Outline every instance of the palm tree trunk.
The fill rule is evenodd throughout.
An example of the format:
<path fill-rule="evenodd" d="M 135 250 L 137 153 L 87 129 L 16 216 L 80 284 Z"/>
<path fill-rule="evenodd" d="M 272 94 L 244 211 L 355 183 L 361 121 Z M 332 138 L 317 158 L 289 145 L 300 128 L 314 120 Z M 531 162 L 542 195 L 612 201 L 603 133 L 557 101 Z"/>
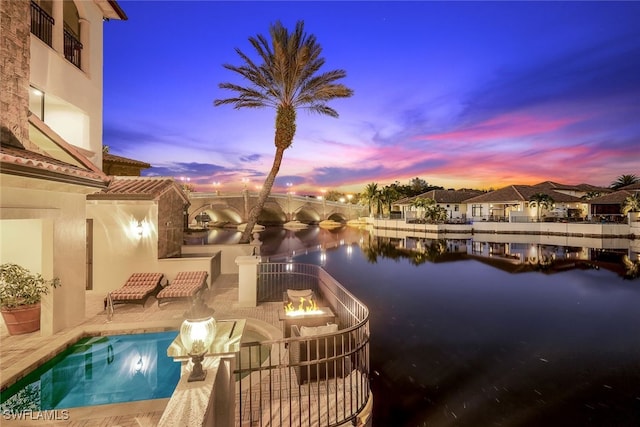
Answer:
<path fill-rule="evenodd" d="M 249 243 L 252 231 L 263 208 L 267 198 L 270 194 L 273 185 L 281 165 L 285 148 L 277 147 L 272 167 L 266 179 L 260 192 L 255 206 L 251 210 L 247 222 L 247 226 L 240 239 L 240 243 Z"/>

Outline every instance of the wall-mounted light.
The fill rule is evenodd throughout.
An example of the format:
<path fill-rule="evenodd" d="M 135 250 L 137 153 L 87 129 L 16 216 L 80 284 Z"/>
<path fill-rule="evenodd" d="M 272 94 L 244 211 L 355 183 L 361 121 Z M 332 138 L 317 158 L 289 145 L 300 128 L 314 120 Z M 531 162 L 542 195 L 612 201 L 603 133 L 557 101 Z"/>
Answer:
<path fill-rule="evenodd" d="M 142 356 L 140 356 L 134 367 L 134 370 L 136 374 L 142 373 L 141 372 L 142 370 L 144 365 L 143 361 Z"/>
<path fill-rule="evenodd" d="M 216 328 L 216 324 L 213 317 L 198 319 L 187 319 L 182 323 L 180 331 L 180 338 L 188 354 L 191 358 L 193 363 L 193 367 L 188 379 L 189 382 L 196 381 L 203 381 L 206 377 L 206 371 L 202 367 L 202 363 L 204 357 L 215 337 Z"/>
<path fill-rule="evenodd" d="M 139 238 L 141 238 L 143 235 L 143 231 L 144 231 L 142 223 L 142 221 L 138 221 L 138 223 L 136 227 L 136 231 Z"/>

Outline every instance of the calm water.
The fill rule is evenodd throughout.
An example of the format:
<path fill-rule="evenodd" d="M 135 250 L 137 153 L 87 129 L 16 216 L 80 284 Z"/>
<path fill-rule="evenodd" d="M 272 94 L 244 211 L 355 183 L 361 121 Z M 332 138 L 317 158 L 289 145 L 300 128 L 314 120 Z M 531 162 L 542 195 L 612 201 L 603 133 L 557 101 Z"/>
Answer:
<path fill-rule="evenodd" d="M 177 330 L 167 332 L 97 337 L 83 339 L 29 374 L 13 386 L 2 393 L 1 403 L 2 412 L 18 413 L 29 410 L 34 411 L 60 409 L 170 397 L 180 377 L 180 365 L 167 356 L 167 349 L 177 335 Z"/>
<path fill-rule="evenodd" d="M 521 243 L 489 243 L 470 239 L 451 241 L 376 238 L 365 231 L 348 228 L 331 232 L 315 228 L 302 233 L 276 229 L 263 234 L 263 251 L 293 257 L 298 262 L 320 264 L 371 309 L 371 361 L 375 426 L 640 426 L 640 279 L 624 280 L 626 248 L 607 250 Z"/>

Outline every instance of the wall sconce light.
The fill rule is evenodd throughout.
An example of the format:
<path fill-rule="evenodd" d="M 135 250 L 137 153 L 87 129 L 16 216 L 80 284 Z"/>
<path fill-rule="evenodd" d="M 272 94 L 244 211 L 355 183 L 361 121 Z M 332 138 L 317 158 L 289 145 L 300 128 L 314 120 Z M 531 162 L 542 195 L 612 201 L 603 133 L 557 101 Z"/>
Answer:
<path fill-rule="evenodd" d="M 137 374 L 141 373 L 144 363 L 143 365 L 143 361 L 142 356 L 140 356 L 134 367 L 135 373 Z"/>
<path fill-rule="evenodd" d="M 193 363 L 193 368 L 187 382 L 198 381 L 203 381 L 206 377 L 206 371 L 202 367 L 202 362 L 207 351 L 211 345 L 215 337 L 216 328 L 216 324 L 213 317 L 198 319 L 187 319 L 183 321 L 180 330 L 180 337 L 185 348 L 188 354 L 192 359 Z"/>
<path fill-rule="evenodd" d="M 136 227 L 137 234 L 140 239 L 143 235 L 143 228 L 142 221 L 138 221 L 138 223 Z"/>

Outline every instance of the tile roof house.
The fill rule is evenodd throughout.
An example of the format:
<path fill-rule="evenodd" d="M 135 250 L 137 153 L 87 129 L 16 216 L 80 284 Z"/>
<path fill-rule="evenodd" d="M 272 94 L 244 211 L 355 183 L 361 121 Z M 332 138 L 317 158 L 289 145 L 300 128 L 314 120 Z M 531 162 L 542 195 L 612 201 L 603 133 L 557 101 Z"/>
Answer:
<path fill-rule="evenodd" d="M 110 179 L 100 168 L 102 139 L 102 50 L 103 22 L 107 19 L 127 19 L 114 0 L 81 1 L 59 0 L 43 1 L 0 1 L 0 19 L 2 23 L 0 55 L 3 59 L 0 68 L 0 261 L 17 263 L 47 278 L 58 277 L 63 285 L 42 299 L 41 334 L 48 335 L 83 322 L 85 313 L 85 289 L 88 281 L 86 195 L 106 189 Z"/>
<path fill-rule="evenodd" d="M 625 189 L 632 186 L 628 186 L 620 190 L 589 200 L 589 211 L 592 216 L 616 216 L 620 219 L 624 217 L 621 210 L 623 204 L 626 198 L 634 194 L 634 191 Z"/>
<path fill-rule="evenodd" d="M 403 217 L 409 220 L 420 216 L 420 209 L 412 206 L 413 202 L 418 198 L 435 200 L 436 204 L 447 210 L 447 218 L 451 219 L 460 220 L 465 219 L 467 210 L 466 200 L 479 195 L 482 191 L 472 190 L 432 190 L 416 196 L 402 199 L 393 203 L 394 210 L 401 210 Z"/>
<path fill-rule="evenodd" d="M 529 202 L 534 195 L 538 193 L 546 194 L 553 199 L 555 207 L 551 209 L 543 209 L 542 215 L 550 214 L 553 210 L 554 215 L 573 215 L 586 216 L 586 205 L 581 198 L 586 192 L 577 186 L 564 185 L 549 181 L 533 185 L 512 185 L 468 199 L 464 202 L 469 206 L 468 217 L 479 220 L 527 221 L 538 216 L 537 208 L 532 207 Z"/>

